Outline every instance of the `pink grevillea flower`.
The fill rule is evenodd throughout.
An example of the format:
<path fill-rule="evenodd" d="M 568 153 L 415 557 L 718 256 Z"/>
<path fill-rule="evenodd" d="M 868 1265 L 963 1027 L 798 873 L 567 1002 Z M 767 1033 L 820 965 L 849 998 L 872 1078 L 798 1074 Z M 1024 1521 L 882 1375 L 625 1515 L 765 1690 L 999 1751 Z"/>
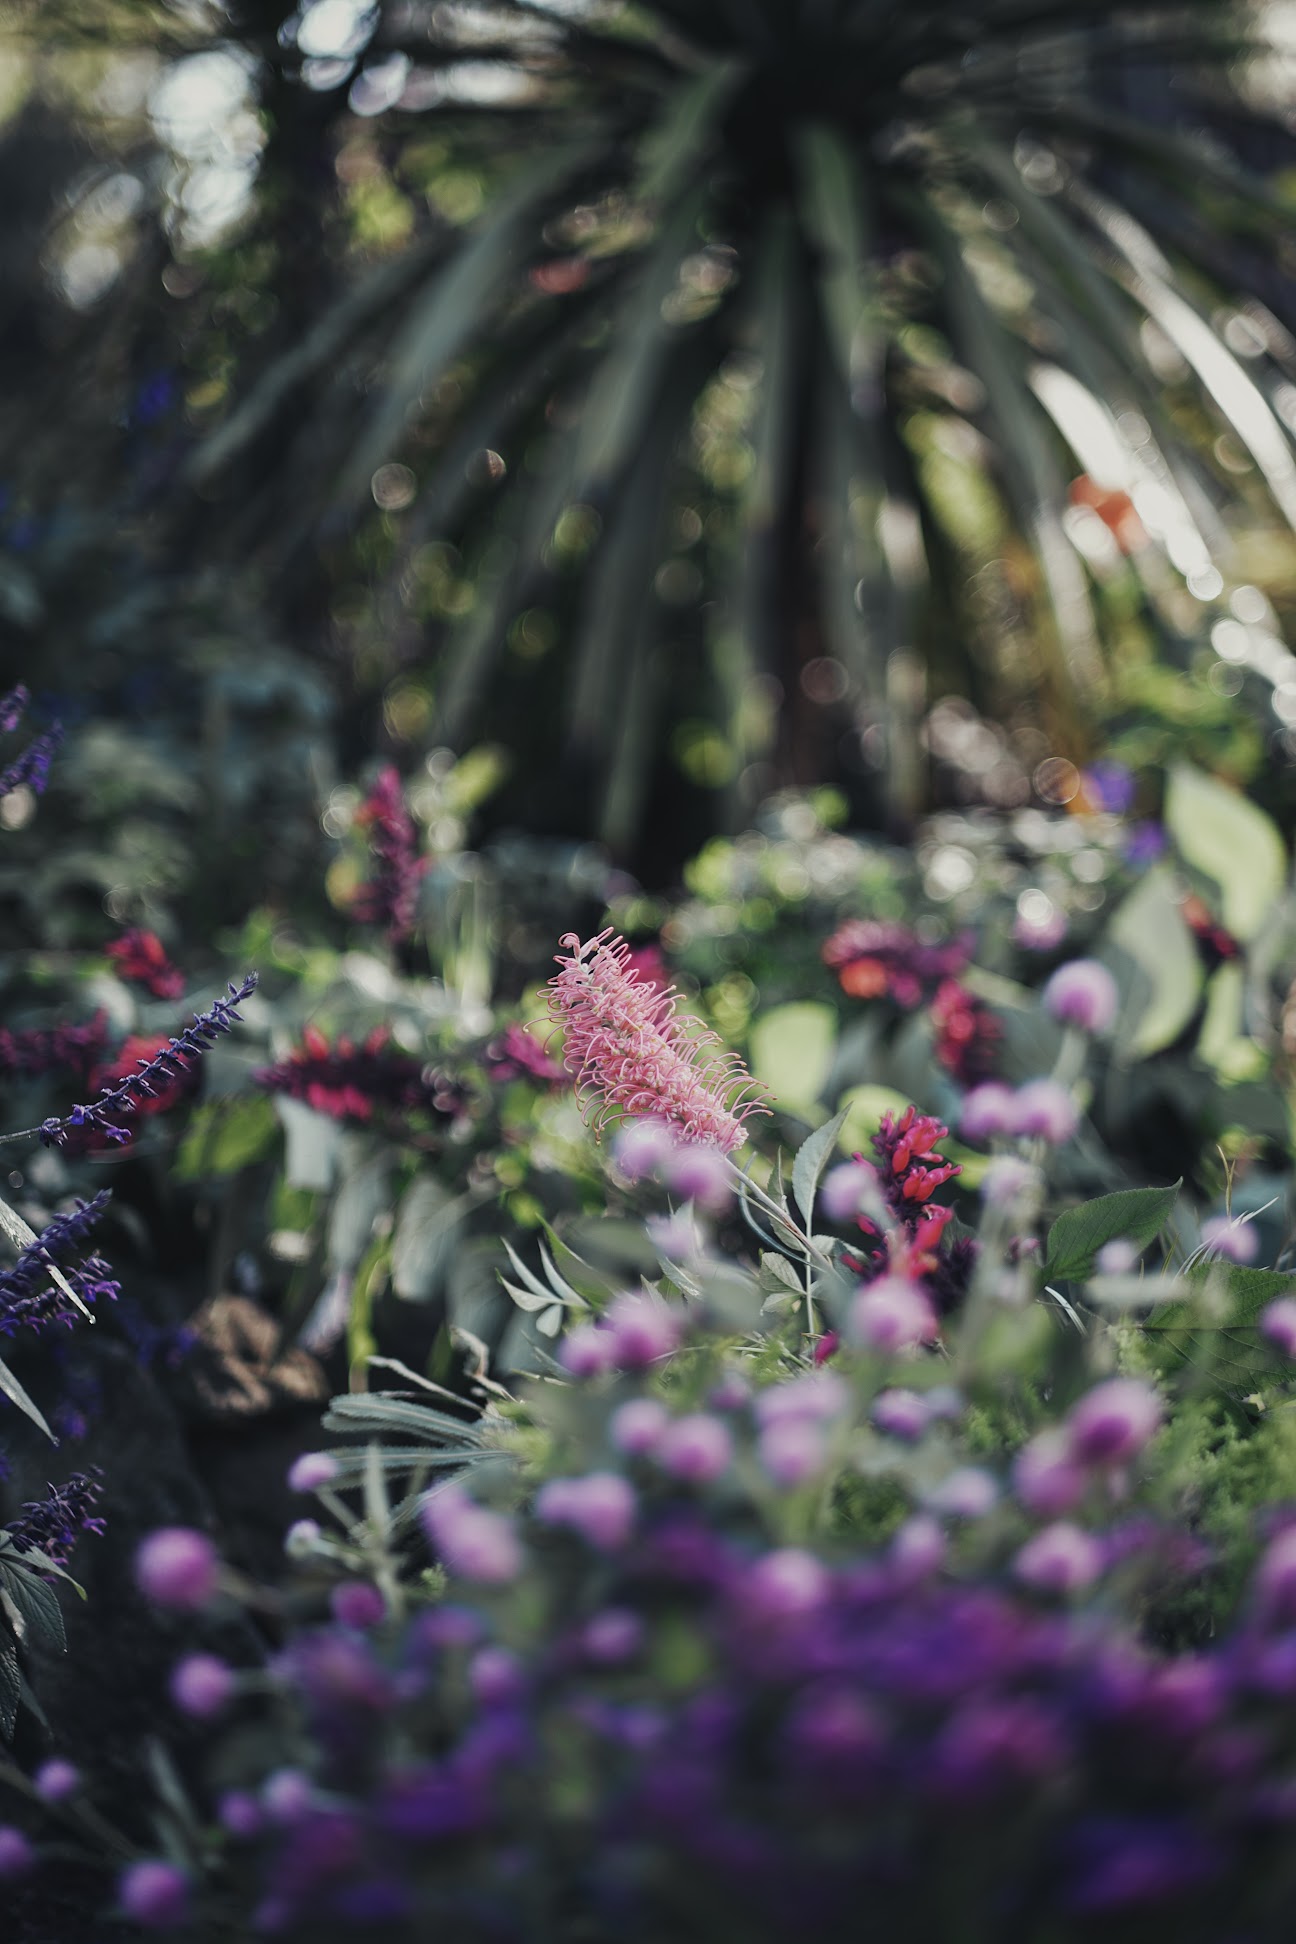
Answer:
<path fill-rule="evenodd" d="M 564 1061 L 593 1112 L 596 1131 L 619 1114 L 664 1119 L 693 1139 L 731 1153 L 743 1143 L 745 1119 L 754 1112 L 766 1112 L 758 1089 L 738 1057 L 710 1052 L 719 1042 L 715 1034 L 690 1035 L 676 1013 L 676 994 L 649 985 L 635 972 L 626 943 L 609 929 L 585 944 L 572 932 L 559 941 L 571 956 L 556 955 L 561 970 L 549 983 L 551 1019 L 564 1030 Z"/>

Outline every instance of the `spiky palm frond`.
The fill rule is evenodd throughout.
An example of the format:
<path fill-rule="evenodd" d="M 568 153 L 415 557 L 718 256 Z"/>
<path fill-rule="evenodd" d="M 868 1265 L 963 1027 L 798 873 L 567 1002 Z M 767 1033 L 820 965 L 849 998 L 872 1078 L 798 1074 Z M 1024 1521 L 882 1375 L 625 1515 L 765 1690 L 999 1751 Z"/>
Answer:
<path fill-rule="evenodd" d="M 190 478 L 207 494 L 231 491 L 249 454 L 279 456 L 247 510 L 248 532 L 273 530 L 286 503 L 300 537 L 353 517 L 380 466 L 401 457 L 422 475 L 421 494 L 396 534 L 402 563 L 427 539 L 452 539 L 474 565 L 469 614 L 439 641 L 436 739 L 455 743 L 491 712 L 510 626 L 558 567 L 577 572 L 565 671 L 567 756 L 597 772 L 602 833 L 622 843 L 634 828 L 675 669 L 663 644 L 681 629 L 669 595 L 682 544 L 678 510 L 718 499 L 704 589 L 715 596 L 689 641 L 709 659 L 702 681 L 721 716 L 719 782 L 768 750 L 770 681 L 793 693 L 809 661 L 811 696 L 903 702 L 910 665 L 894 651 L 919 638 L 932 589 L 961 628 L 977 625 L 960 585 L 977 559 L 991 578 L 988 606 L 1034 637 L 1046 706 L 1080 724 L 1107 681 L 1106 598 L 1173 638 L 1223 590 L 1219 506 L 1232 484 L 1208 454 L 1223 433 L 1296 528 L 1295 345 L 1272 310 L 1253 302 L 1220 335 L 1215 315 L 1264 257 L 1288 262 L 1290 205 L 1210 132 L 1261 124 L 1245 90 L 1254 21 L 1216 0 L 1150 7 L 1014 0 L 964 7 L 869 0 L 655 0 L 651 6 L 499 4 L 381 11 L 367 61 L 391 94 L 382 137 L 397 142 L 422 103 L 494 163 L 501 180 L 476 223 L 379 265 L 265 373 L 191 461 Z M 1172 366 L 1196 383 L 1207 439 L 1194 435 L 1187 387 L 1166 388 Z"/>

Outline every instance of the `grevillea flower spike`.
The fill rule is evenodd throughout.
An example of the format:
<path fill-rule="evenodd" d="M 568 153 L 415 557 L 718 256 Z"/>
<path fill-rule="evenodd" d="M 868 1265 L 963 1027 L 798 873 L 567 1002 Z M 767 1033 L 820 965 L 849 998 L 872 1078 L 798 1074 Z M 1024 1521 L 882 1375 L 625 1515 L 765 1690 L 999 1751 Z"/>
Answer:
<path fill-rule="evenodd" d="M 768 1112 L 758 1083 L 752 1080 L 737 1055 L 712 1053 L 719 1039 L 712 1033 L 691 1034 L 677 1015 L 677 994 L 644 981 L 633 967 L 626 942 L 609 929 L 584 943 L 572 932 L 559 941 L 569 956 L 555 955 L 561 971 L 549 982 L 550 1017 L 564 1032 L 564 1061 L 591 1112 L 596 1131 L 620 1115 L 665 1119 L 691 1140 L 712 1145 L 729 1155 L 743 1144 L 745 1120 L 752 1114 Z"/>

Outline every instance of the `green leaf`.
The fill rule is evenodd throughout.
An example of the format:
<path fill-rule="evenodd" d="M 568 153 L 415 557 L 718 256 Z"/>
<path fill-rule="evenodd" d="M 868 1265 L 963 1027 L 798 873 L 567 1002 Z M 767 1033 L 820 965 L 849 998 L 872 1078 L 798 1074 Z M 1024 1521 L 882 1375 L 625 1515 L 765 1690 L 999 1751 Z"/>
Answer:
<path fill-rule="evenodd" d="M 0 1733 L 7 1742 L 12 1739 L 22 1688 L 21 1672 L 16 1652 L 12 1647 L 0 1648 Z"/>
<path fill-rule="evenodd" d="M 274 1097 L 275 1112 L 285 1128 L 286 1140 L 284 1171 L 288 1186 L 319 1192 L 329 1190 L 334 1182 L 341 1145 L 342 1131 L 338 1124 L 299 1101 L 283 1094 Z"/>
<path fill-rule="evenodd" d="M 1118 908 L 1107 930 L 1108 941 L 1132 961 L 1141 977 L 1142 999 L 1137 991 L 1127 1000 L 1117 1031 L 1117 1048 L 1126 1058 L 1141 1058 L 1163 1049 L 1179 1036 L 1194 1015 L 1203 988 L 1203 973 L 1194 940 L 1180 910 L 1171 873 L 1160 865 L 1149 871 Z"/>
<path fill-rule="evenodd" d="M 36 1645 L 66 1652 L 66 1636 L 61 1608 L 54 1589 L 34 1573 L 11 1561 L 0 1562 L 0 1593 L 16 1612 L 22 1624 L 23 1637 Z"/>
<path fill-rule="evenodd" d="M 754 1075 L 771 1089 L 777 1105 L 795 1113 L 813 1116 L 829 1070 L 836 1031 L 836 1014 L 831 1006 L 818 1002 L 794 1002 L 771 1009 L 757 1020 L 750 1034 L 751 1067 Z"/>
<path fill-rule="evenodd" d="M 1051 1226 L 1043 1273 L 1052 1280 L 1083 1280 L 1094 1272 L 1097 1254 L 1107 1242 L 1123 1238 L 1143 1248 L 1153 1241 L 1168 1219 L 1182 1184 L 1181 1180 L 1168 1187 L 1118 1191 L 1065 1211 Z"/>
<path fill-rule="evenodd" d="M 1256 1323 L 1261 1312 L 1271 1302 L 1292 1292 L 1296 1282 L 1292 1275 L 1209 1260 L 1196 1263 L 1189 1272 L 1189 1280 L 1201 1285 L 1222 1279 L 1224 1292 L 1223 1316 L 1203 1321 L 1200 1303 L 1176 1302 L 1161 1307 L 1141 1325 L 1146 1332 L 1166 1333 L 1167 1344 L 1186 1362 L 1204 1366 L 1222 1387 L 1240 1396 L 1290 1370 L 1290 1366 L 1260 1334 Z"/>
<path fill-rule="evenodd" d="M 205 1102 L 194 1111 L 180 1148 L 176 1165 L 181 1180 L 196 1180 L 208 1176 L 222 1177 L 234 1174 L 267 1155 L 279 1135 L 274 1103 L 265 1094 L 251 1094 Z"/>
<path fill-rule="evenodd" d="M 0 1359 L 0 1389 L 54 1444 L 58 1442 L 39 1408 L 4 1362 Z"/>
<path fill-rule="evenodd" d="M 744 71 L 744 63 L 734 59 L 723 61 L 673 90 L 664 114 L 644 139 L 641 151 L 642 174 L 636 186 L 637 193 L 647 202 L 667 202 L 685 185 L 701 163 L 718 116 L 724 111 Z"/>
<path fill-rule="evenodd" d="M 1183 859 L 1219 885 L 1222 923 L 1243 943 L 1257 935 L 1282 891 L 1287 876 L 1287 857 L 1281 834 L 1269 817 L 1238 791 L 1188 764 L 1177 764 L 1171 772 L 1163 820 Z"/>
<path fill-rule="evenodd" d="M 850 1109 L 844 1106 L 839 1112 L 812 1133 L 802 1144 L 793 1160 L 791 1182 L 793 1195 L 802 1213 L 807 1231 L 811 1227 L 817 1188 L 824 1169 L 834 1150 Z"/>

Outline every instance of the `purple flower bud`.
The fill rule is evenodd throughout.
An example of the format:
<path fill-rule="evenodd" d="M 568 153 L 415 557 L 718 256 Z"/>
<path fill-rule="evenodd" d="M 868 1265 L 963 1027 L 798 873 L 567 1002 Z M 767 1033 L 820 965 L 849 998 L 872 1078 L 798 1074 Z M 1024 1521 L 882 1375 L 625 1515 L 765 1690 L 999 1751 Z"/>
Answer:
<path fill-rule="evenodd" d="M 832 1222 L 844 1224 L 859 1214 L 866 1203 L 876 1197 L 879 1192 L 877 1171 L 870 1163 L 860 1160 L 834 1166 L 825 1176 L 819 1192 L 818 1205 Z"/>
<path fill-rule="evenodd" d="M 1081 1464 L 1092 1466 L 1122 1465 L 1135 1456 L 1149 1442 L 1161 1424 L 1162 1404 L 1156 1393 L 1142 1380 L 1115 1378 L 1098 1385 L 1079 1401 L 1070 1414 L 1068 1428 L 1073 1454 Z"/>
<path fill-rule="evenodd" d="M 1059 1521 L 1039 1531 L 1019 1551 L 1014 1561 L 1014 1572 L 1022 1582 L 1036 1590 L 1057 1596 L 1071 1595 L 1086 1590 L 1099 1576 L 1103 1563 L 1102 1547 L 1093 1536 L 1071 1523 Z"/>
<path fill-rule="evenodd" d="M 234 1790 L 223 1793 L 218 1804 L 218 1818 L 222 1826 L 229 1834 L 242 1839 L 248 1839 L 258 1834 L 263 1827 L 264 1817 L 260 1806 L 252 1795 L 245 1791 Z"/>
<path fill-rule="evenodd" d="M 1039 1173 L 1025 1161 L 1014 1155 L 1004 1155 L 992 1161 L 986 1170 L 981 1182 L 981 1195 L 989 1206 L 1005 1210 L 1013 1210 L 1038 1191 L 1040 1184 Z"/>
<path fill-rule="evenodd" d="M 1259 1318 L 1259 1330 L 1284 1355 L 1290 1358 L 1296 1358 L 1296 1298 L 1287 1297 L 1276 1300 L 1261 1311 Z"/>
<path fill-rule="evenodd" d="M 871 1414 L 874 1425 L 886 1435 L 913 1442 L 921 1438 L 929 1425 L 927 1401 L 915 1391 L 904 1389 L 891 1389 L 881 1393 L 874 1401 Z"/>
<path fill-rule="evenodd" d="M 1096 1266 L 1099 1273 L 1106 1275 L 1123 1275 L 1131 1273 L 1137 1265 L 1140 1254 L 1139 1246 L 1125 1238 L 1116 1238 L 1103 1245 L 1097 1253 Z"/>
<path fill-rule="evenodd" d="M 782 1490 L 794 1489 L 822 1471 L 827 1457 L 826 1441 L 822 1429 L 812 1420 L 804 1418 L 777 1419 L 762 1431 L 759 1441 L 759 1455 L 762 1466 L 773 1483 Z"/>
<path fill-rule="evenodd" d="M 298 1822 L 310 1813 L 315 1797 L 313 1787 L 308 1777 L 298 1769 L 286 1767 L 271 1773 L 262 1784 L 261 1801 L 268 1816 L 275 1823 L 286 1827 Z"/>
<path fill-rule="evenodd" d="M 625 1292 L 614 1299 L 604 1316 L 604 1325 L 613 1337 L 616 1364 L 623 1369 L 642 1368 L 672 1353 L 678 1346 L 683 1333 L 683 1313 L 660 1297 L 646 1292 Z"/>
<path fill-rule="evenodd" d="M 966 1140 L 983 1141 L 1013 1132 L 1013 1115 L 1014 1095 L 1009 1087 L 999 1082 L 990 1081 L 973 1088 L 963 1100 L 959 1116 L 959 1132 Z"/>
<path fill-rule="evenodd" d="M 285 1535 L 284 1550 L 289 1557 L 296 1560 L 303 1560 L 310 1557 L 322 1535 L 320 1524 L 315 1519 L 301 1519 L 292 1524 Z"/>
<path fill-rule="evenodd" d="M 299 1455 L 288 1471 L 288 1483 L 292 1491 L 301 1493 L 312 1492 L 329 1484 L 337 1477 L 339 1468 L 336 1460 L 324 1452 L 310 1452 Z"/>
<path fill-rule="evenodd" d="M 335 1587 L 330 1594 L 330 1607 L 334 1617 L 341 1626 L 359 1629 L 369 1628 L 380 1623 L 386 1614 L 386 1602 L 378 1588 L 368 1582 L 356 1581 Z"/>
<path fill-rule="evenodd" d="M 425 1499 L 421 1514 L 423 1527 L 448 1569 L 459 1577 L 484 1584 L 503 1584 L 517 1577 L 523 1567 L 523 1555 L 512 1520 L 477 1505 L 460 1487 L 453 1484 L 436 1489 Z"/>
<path fill-rule="evenodd" d="M 559 1361 L 572 1376 L 581 1379 L 591 1378 L 605 1373 L 616 1366 L 617 1346 L 611 1332 L 592 1324 L 580 1324 L 566 1333 L 559 1350 Z"/>
<path fill-rule="evenodd" d="M 175 1866 L 159 1860 L 146 1860 L 129 1866 L 119 1878 L 118 1891 L 121 1910 L 127 1918 L 146 1928 L 167 1929 L 185 1924 L 188 1915 L 189 1887 L 185 1874 Z"/>
<path fill-rule="evenodd" d="M 1242 1220 L 1220 1216 L 1209 1218 L 1202 1226 L 1202 1250 L 1205 1255 L 1225 1258 L 1237 1264 L 1245 1265 L 1253 1262 L 1258 1251 L 1259 1239 L 1253 1223 Z"/>
<path fill-rule="evenodd" d="M 926 1502 L 929 1509 L 939 1514 L 967 1520 L 976 1520 L 986 1515 L 994 1506 L 998 1497 L 998 1487 L 992 1474 L 980 1468 L 967 1466 L 955 1469 L 926 1494 Z"/>
<path fill-rule="evenodd" d="M 1078 1126 L 1079 1114 L 1070 1090 L 1057 1081 L 1044 1078 L 1025 1083 L 1012 1098 L 1009 1131 L 1018 1136 L 1042 1138 L 1054 1146 L 1061 1146 L 1071 1138 Z"/>
<path fill-rule="evenodd" d="M 615 1550 L 626 1544 L 634 1525 L 638 1505 L 632 1485 L 618 1473 L 602 1472 L 579 1477 L 550 1480 L 541 1487 L 535 1499 L 535 1515 L 543 1524 L 568 1526 L 598 1550 Z"/>
<path fill-rule="evenodd" d="M 853 1341 L 886 1356 L 894 1356 L 934 1340 L 938 1333 L 938 1320 L 930 1300 L 919 1284 L 894 1276 L 884 1276 L 859 1291 L 852 1300 L 847 1333 Z"/>
<path fill-rule="evenodd" d="M 481 1706 L 495 1707 L 518 1700 L 524 1691 L 525 1683 L 522 1667 L 516 1655 L 501 1647 L 488 1646 L 480 1649 L 473 1657 L 468 1669 L 469 1688 L 474 1698 Z"/>
<path fill-rule="evenodd" d="M 669 1263 L 686 1263 L 701 1254 L 705 1244 L 692 1208 L 684 1207 L 665 1217 L 649 1216 L 644 1224 L 649 1238 L 661 1256 Z"/>
<path fill-rule="evenodd" d="M 1117 1017 L 1120 1005 L 1119 989 L 1110 971 L 1097 961 L 1089 959 L 1072 960 L 1059 967 L 1045 984 L 1042 996 L 1045 1009 L 1060 1023 L 1074 1026 L 1091 1035 L 1103 1035 L 1109 1032 Z"/>
<path fill-rule="evenodd" d="M 816 1369 L 778 1383 L 759 1392 L 754 1400 L 753 1411 L 758 1423 L 764 1427 L 792 1420 L 830 1422 L 843 1414 L 852 1402 L 852 1388 L 838 1373 Z"/>
<path fill-rule="evenodd" d="M 663 1468 L 675 1478 L 690 1484 L 708 1483 L 718 1477 L 727 1469 L 732 1453 L 732 1442 L 728 1427 L 719 1419 L 706 1413 L 693 1413 L 672 1421 L 664 1431 L 656 1447 L 655 1456 Z"/>
<path fill-rule="evenodd" d="M 676 1195 L 714 1213 L 723 1213 L 732 1200 L 734 1191 L 728 1162 L 719 1148 L 702 1143 L 688 1143 L 676 1148 L 666 1165 L 666 1181 Z"/>
<path fill-rule="evenodd" d="M 669 1411 L 656 1399 L 638 1398 L 629 1401 L 617 1409 L 610 1420 L 609 1433 L 613 1447 L 628 1455 L 645 1457 L 655 1451 L 671 1421 Z"/>
<path fill-rule="evenodd" d="M 208 1605 L 219 1587 L 220 1561 L 210 1538 L 192 1528 L 174 1527 L 156 1530 L 143 1541 L 135 1556 L 135 1580 L 146 1597 L 157 1605 L 184 1610 L 196 1610 Z"/>
<path fill-rule="evenodd" d="M 1085 1472 L 1076 1459 L 1069 1436 L 1063 1431 L 1055 1429 L 1041 1433 L 1021 1449 L 1013 1465 L 1013 1484 L 1016 1495 L 1025 1508 L 1039 1517 L 1052 1518 L 1074 1508 L 1084 1496 L 1088 1483 Z"/>
<path fill-rule="evenodd" d="M 889 1550 L 892 1563 L 906 1583 L 917 1583 L 929 1577 L 944 1564 L 948 1551 L 947 1539 L 938 1522 L 927 1513 L 913 1515 L 901 1524 L 893 1536 Z"/>
<path fill-rule="evenodd" d="M 742 1610 L 760 1622 L 794 1619 L 815 1611 L 825 1603 L 832 1591 L 832 1578 L 827 1568 L 813 1554 L 798 1548 L 784 1548 L 764 1554 L 744 1575 L 738 1595 Z"/>
<path fill-rule="evenodd" d="M 609 1608 L 591 1617 L 581 1632 L 581 1646 L 588 1659 L 600 1665 L 616 1665 L 631 1659 L 641 1648 L 644 1638 L 643 1623 L 636 1614 L 621 1608 Z"/>
<path fill-rule="evenodd" d="M 740 1410 L 751 1398 L 751 1387 L 745 1378 L 735 1370 L 727 1370 L 708 1394 L 707 1402 L 712 1409 L 726 1411 Z"/>
<path fill-rule="evenodd" d="M 174 1705 L 184 1713 L 198 1719 L 211 1719 L 221 1713 L 232 1698 L 236 1685 L 236 1677 L 228 1665 L 217 1657 L 203 1653 L 195 1653 L 179 1661 L 172 1672 L 169 1689 Z"/>
<path fill-rule="evenodd" d="M 675 1138 L 669 1123 L 658 1119 L 646 1118 L 627 1122 L 618 1131 L 612 1143 L 613 1157 L 622 1174 L 630 1181 L 637 1182 L 657 1174 L 667 1166 L 675 1151 Z"/>
<path fill-rule="evenodd" d="M 66 1760 L 55 1758 L 45 1762 L 35 1774 L 34 1783 L 37 1792 L 44 1801 L 54 1803 L 65 1800 L 76 1792 L 81 1787 L 81 1775 L 77 1767 Z"/>
<path fill-rule="evenodd" d="M 35 1854 L 26 1836 L 14 1827 L 0 1825 L 0 1881 L 14 1880 L 30 1872 L 36 1861 Z"/>

